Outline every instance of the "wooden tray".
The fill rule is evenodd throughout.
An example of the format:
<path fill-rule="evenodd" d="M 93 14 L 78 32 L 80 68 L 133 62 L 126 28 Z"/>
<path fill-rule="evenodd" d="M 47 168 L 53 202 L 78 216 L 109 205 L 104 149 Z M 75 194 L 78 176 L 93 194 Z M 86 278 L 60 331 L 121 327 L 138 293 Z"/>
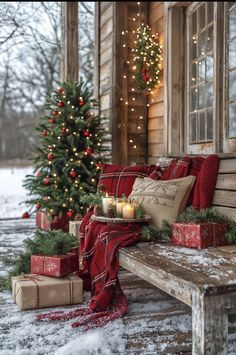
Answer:
<path fill-rule="evenodd" d="M 100 216 L 92 215 L 91 218 L 92 220 L 105 223 L 130 223 L 135 222 L 133 223 L 143 222 L 147 222 L 151 220 L 151 216 L 147 215 L 146 214 L 144 218 L 141 218 L 128 219 L 120 218 L 112 218 Z"/>

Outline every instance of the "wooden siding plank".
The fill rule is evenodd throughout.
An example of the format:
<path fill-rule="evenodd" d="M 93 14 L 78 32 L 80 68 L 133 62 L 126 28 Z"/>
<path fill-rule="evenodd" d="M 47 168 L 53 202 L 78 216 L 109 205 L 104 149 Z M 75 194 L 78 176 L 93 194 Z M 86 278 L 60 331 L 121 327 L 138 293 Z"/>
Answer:
<path fill-rule="evenodd" d="M 155 22 L 159 20 L 160 18 L 164 16 L 164 3 L 158 4 L 156 6 L 156 3 L 151 3 L 150 7 L 149 24 L 151 25 Z"/>
<path fill-rule="evenodd" d="M 150 145 L 152 143 L 164 143 L 163 132 L 163 130 L 157 130 L 153 131 L 149 131 L 149 141 Z"/>
<path fill-rule="evenodd" d="M 219 169 L 219 173 L 236 173 L 236 158 L 234 159 L 222 159 L 220 162 Z"/>
<path fill-rule="evenodd" d="M 236 174 L 218 174 L 216 185 L 216 187 L 217 189 L 236 190 Z"/>
<path fill-rule="evenodd" d="M 164 144 L 162 143 L 152 143 L 154 144 L 149 144 L 148 148 L 148 152 L 149 158 L 151 158 L 155 157 L 155 162 L 156 160 L 156 158 L 164 155 Z"/>
<path fill-rule="evenodd" d="M 162 129 L 164 129 L 164 120 L 162 115 L 161 117 L 149 118 L 148 123 L 148 131 Z"/>
<path fill-rule="evenodd" d="M 215 206 L 216 209 L 220 212 L 232 218 L 236 221 L 236 208 L 225 207 L 219 206 Z"/>
<path fill-rule="evenodd" d="M 162 116 L 164 116 L 164 106 L 162 102 L 157 102 L 159 103 L 155 103 L 151 105 L 150 106 L 148 112 L 148 117 L 151 118 Z"/>
<path fill-rule="evenodd" d="M 214 193 L 213 204 L 216 205 L 232 207 L 236 207 L 236 192 L 232 191 L 217 190 L 216 189 Z"/>

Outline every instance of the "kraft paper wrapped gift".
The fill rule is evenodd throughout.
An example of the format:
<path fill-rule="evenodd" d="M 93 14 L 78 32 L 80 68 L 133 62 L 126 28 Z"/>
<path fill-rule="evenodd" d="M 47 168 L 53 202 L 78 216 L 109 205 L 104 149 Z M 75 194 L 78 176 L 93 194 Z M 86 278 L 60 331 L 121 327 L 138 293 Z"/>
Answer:
<path fill-rule="evenodd" d="M 22 310 L 42 308 L 77 304 L 82 303 L 83 285 L 83 280 L 77 276 L 73 274 L 59 279 L 59 278 L 50 277 L 33 274 L 29 274 L 25 275 L 19 275 L 12 278 L 12 292 L 14 301 L 18 306 Z"/>
<path fill-rule="evenodd" d="M 60 277 L 67 275 L 75 271 L 79 271 L 79 257 L 78 253 L 71 252 L 65 255 L 56 255 L 52 256 L 38 255 L 32 255 L 31 258 L 31 271 L 30 269 L 31 274 L 38 274 L 47 276 Z"/>
<path fill-rule="evenodd" d="M 228 225 L 223 223 L 206 223 L 194 224 L 172 223 L 172 244 L 185 247 L 201 249 L 203 248 L 220 246 L 228 244 L 227 239 L 225 235 L 228 229 Z"/>

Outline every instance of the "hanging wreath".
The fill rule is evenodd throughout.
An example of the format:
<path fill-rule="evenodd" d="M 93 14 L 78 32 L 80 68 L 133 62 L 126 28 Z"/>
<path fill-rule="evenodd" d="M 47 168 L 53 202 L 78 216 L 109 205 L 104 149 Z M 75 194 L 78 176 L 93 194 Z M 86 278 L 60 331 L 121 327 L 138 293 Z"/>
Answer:
<path fill-rule="evenodd" d="M 132 50 L 134 53 L 134 65 L 133 69 L 135 73 L 135 77 L 137 81 L 137 85 L 139 89 L 144 90 L 148 94 L 160 81 L 162 55 L 162 51 L 161 47 L 159 43 L 159 38 L 158 34 L 152 35 L 150 27 L 146 26 L 143 23 L 137 30 L 136 35 L 135 46 Z"/>

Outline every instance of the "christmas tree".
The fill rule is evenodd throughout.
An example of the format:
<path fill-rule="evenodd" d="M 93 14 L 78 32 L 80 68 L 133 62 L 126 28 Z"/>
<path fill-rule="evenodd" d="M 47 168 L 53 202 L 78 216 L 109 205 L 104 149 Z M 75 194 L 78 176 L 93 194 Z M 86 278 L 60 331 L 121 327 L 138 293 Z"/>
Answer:
<path fill-rule="evenodd" d="M 66 216 L 71 219 L 78 213 L 82 215 L 86 212 L 86 204 L 80 201 L 81 196 L 96 192 L 102 149 L 101 145 L 103 132 L 100 126 L 100 121 L 96 113 L 97 101 L 92 98 L 92 94 L 83 81 L 78 82 L 64 82 L 58 90 L 53 92 L 47 100 L 46 105 L 46 114 L 41 119 L 39 124 L 36 128 L 39 134 L 39 145 L 35 150 L 32 160 L 35 168 L 32 175 L 27 175 L 23 185 L 29 190 L 30 199 L 24 203 L 31 205 L 31 211 L 35 206 L 36 210 L 44 209 L 50 218 Z"/>

